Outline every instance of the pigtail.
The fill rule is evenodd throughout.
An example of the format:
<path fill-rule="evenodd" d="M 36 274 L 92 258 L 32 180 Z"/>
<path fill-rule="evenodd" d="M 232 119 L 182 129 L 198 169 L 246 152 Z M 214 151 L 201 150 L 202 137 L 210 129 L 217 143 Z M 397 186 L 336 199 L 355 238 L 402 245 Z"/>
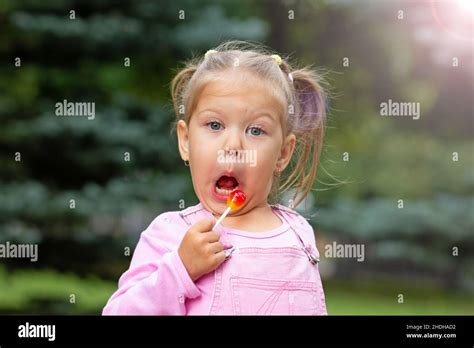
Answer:
<path fill-rule="evenodd" d="M 289 120 L 289 132 L 293 132 L 296 136 L 297 140 L 293 157 L 289 167 L 289 173 L 280 187 L 280 193 L 292 188 L 296 189 L 292 198 L 296 207 L 304 200 L 311 190 L 316 177 L 317 169 L 323 143 L 325 119 L 326 115 L 325 104 L 326 106 L 326 96 L 320 84 L 321 79 L 314 71 L 307 69 L 300 69 L 292 72 L 290 78 L 292 81 L 294 93 L 293 98 L 294 105 L 290 105 L 288 114 Z"/>
<path fill-rule="evenodd" d="M 197 69 L 197 65 L 193 63 L 189 63 L 185 68 L 180 71 L 173 79 L 171 85 L 171 92 L 173 103 L 174 110 L 176 115 L 176 119 L 177 121 L 183 118 L 185 114 L 181 110 L 181 106 L 185 107 L 184 106 L 183 99 L 183 95 L 189 82 Z"/>

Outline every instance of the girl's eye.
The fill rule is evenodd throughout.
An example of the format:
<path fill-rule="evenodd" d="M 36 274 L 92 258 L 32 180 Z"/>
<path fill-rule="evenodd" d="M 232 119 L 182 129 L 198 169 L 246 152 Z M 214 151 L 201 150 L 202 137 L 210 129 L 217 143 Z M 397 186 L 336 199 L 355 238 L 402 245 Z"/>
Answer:
<path fill-rule="evenodd" d="M 251 127 L 250 129 L 249 127 L 250 134 L 254 136 L 259 136 L 265 133 L 262 128 L 256 127 Z"/>
<path fill-rule="evenodd" d="M 208 127 L 212 130 L 220 130 L 221 126 L 222 125 L 218 122 L 216 121 L 213 121 L 209 122 L 205 125 Z"/>

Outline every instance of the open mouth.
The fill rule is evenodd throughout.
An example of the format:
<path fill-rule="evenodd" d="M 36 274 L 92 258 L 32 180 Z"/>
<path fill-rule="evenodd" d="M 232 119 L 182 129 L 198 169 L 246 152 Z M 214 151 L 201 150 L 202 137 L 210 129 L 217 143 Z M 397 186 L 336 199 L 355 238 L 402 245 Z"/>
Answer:
<path fill-rule="evenodd" d="M 222 175 L 216 182 L 216 193 L 220 195 L 228 196 L 232 191 L 238 188 L 239 188 L 239 184 L 236 178 L 232 176 L 228 176 Z"/>

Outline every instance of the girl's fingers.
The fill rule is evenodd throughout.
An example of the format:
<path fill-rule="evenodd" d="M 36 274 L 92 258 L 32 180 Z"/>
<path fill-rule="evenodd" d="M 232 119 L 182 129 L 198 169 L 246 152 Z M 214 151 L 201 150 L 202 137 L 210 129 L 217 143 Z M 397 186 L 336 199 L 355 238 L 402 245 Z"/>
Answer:
<path fill-rule="evenodd" d="M 217 266 L 224 262 L 226 257 L 226 256 L 223 250 L 214 255 L 214 258 L 216 266 Z"/>
<path fill-rule="evenodd" d="M 204 239 L 206 242 L 213 243 L 219 241 L 220 235 L 218 232 L 212 231 L 210 231 L 204 234 Z"/>
<path fill-rule="evenodd" d="M 209 248 L 210 252 L 215 254 L 220 252 L 224 250 L 224 246 L 222 242 L 218 241 L 217 242 L 211 243 L 209 244 Z"/>

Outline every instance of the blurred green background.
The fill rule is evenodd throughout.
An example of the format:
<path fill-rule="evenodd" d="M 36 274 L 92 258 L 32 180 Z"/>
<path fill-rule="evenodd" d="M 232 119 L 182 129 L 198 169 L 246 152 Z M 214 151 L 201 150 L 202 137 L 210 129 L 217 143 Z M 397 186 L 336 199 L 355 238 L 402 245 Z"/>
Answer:
<path fill-rule="evenodd" d="M 444 2 L 434 5 L 427 1 L 195 1 L 189 0 L 139 1 L 21 1 L 5 0 L 0 5 L 0 243 L 39 243 L 39 260 L 0 258 L 0 314 L 99 314 L 117 286 L 118 277 L 127 269 L 139 235 L 159 213 L 197 204 L 189 174 L 179 157 L 175 136 L 169 133 L 174 118 L 169 93 L 170 79 L 184 60 L 205 52 L 227 39 L 259 41 L 292 58 L 299 65 L 311 64 L 322 69 L 331 90 L 326 138 L 315 190 L 300 213 L 311 219 L 322 258 L 321 269 L 329 314 L 474 314 L 474 222 L 473 87 L 474 75 L 473 24 L 474 12 L 462 7 L 467 1 Z M 64 100 L 96 102 L 96 118 L 55 116 L 55 104 Z M 380 116 L 380 103 L 390 100 L 421 103 L 421 118 Z M 328 257 L 324 249 L 333 243 L 365 245 L 365 261 Z"/>

